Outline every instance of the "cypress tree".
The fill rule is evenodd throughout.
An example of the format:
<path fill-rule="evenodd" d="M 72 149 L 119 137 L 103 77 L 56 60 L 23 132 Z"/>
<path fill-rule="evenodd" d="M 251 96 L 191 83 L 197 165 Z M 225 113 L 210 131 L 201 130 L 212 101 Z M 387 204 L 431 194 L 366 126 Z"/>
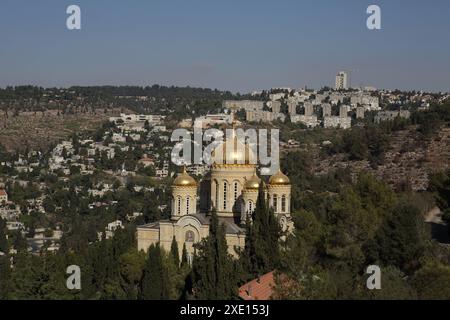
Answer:
<path fill-rule="evenodd" d="M 182 255 L 181 264 L 181 268 L 183 268 L 188 267 L 188 263 L 187 252 L 186 245 L 184 242 L 183 246 Z"/>
<path fill-rule="evenodd" d="M 247 218 L 246 229 L 246 239 L 244 264 L 247 269 L 248 273 L 254 277 L 271 271 L 278 266 L 280 257 L 279 246 L 280 227 L 272 209 L 269 208 L 266 201 L 263 186 L 261 184 L 255 210 L 252 216 L 252 222 Z"/>
<path fill-rule="evenodd" d="M 236 286 L 235 275 L 233 271 L 233 262 L 231 257 L 228 253 L 225 235 L 225 226 L 219 224 L 217 213 L 213 210 L 211 220 L 209 237 L 203 241 L 199 247 L 199 253 L 195 258 L 195 262 L 193 266 L 194 291 L 195 297 L 199 299 L 220 300 L 232 299 L 236 297 Z"/>
<path fill-rule="evenodd" d="M 174 263 L 177 268 L 179 268 L 180 264 L 179 253 L 178 245 L 175 237 L 174 235 L 171 246 L 170 255 L 173 260 Z"/>
<path fill-rule="evenodd" d="M 165 300 L 169 299 L 169 280 L 167 271 L 163 265 L 161 249 L 158 243 L 156 246 L 152 245 L 149 249 L 148 258 L 145 265 L 143 275 L 141 282 L 141 292 L 140 297 L 144 300 Z"/>

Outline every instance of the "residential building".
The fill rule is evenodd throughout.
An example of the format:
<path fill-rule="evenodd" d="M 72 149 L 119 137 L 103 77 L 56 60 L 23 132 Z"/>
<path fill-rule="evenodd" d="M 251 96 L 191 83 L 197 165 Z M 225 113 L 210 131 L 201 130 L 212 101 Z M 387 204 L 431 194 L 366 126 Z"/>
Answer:
<path fill-rule="evenodd" d="M 347 72 L 341 71 L 336 75 L 335 84 L 335 89 L 338 90 L 345 90 L 349 88 L 349 77 Z"/>
<path fill-rule="evenodd" d="M 0 204 L 3 203 L 9 202 L 8 201 L 8 196 L 7 192 L 3 189 L 0 189 Z"/>

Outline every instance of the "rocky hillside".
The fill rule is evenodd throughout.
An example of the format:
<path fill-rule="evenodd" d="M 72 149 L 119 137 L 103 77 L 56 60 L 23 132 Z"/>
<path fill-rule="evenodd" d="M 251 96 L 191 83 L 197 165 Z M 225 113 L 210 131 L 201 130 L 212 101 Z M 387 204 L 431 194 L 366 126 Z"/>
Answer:
<path fill-rule="evenodd" d="M 120 114 L 120 109 L 107 110 L 106 114 L 103 110 L 95 113 L 60 114 L 55 110 L 48 110 L 44 112 L 22 112 L 18 115 L 14 116 L 3 113 L 0 114 L 0 143 L 9 151 L 24 151 L 28 146 L 28 150 L 45 149 L 55 142 L 67 137 L 72 133 L 77 131 L 94 130 L 103 122 L 112 116 Z"/>
<path fill-rule="evenodd" d="M 397 189 L 410 188 L 416 191 L 426 190 L 428 186 L 429 176 L 433 173 L 450 167 L 450 128 L 445 128 L 441 130 L 431 138 L 425 140 L 420 137 L 415 127 L 411 127 L 406 130 L 395 132 L 390 137 L 390 148 L 385 154 L 384 159 L 380 165 L 376 166 L 371 166 L 369 161 L 347 161 L 345 155 L 341 154 L 336 155 L 317 161 L 318 165 L 315 168 L 315 174 L 319 175 L 324 174 L 336 168 L 349 168 L 354 175 L 361 171 L 367 171 L 390 184 Z"/>

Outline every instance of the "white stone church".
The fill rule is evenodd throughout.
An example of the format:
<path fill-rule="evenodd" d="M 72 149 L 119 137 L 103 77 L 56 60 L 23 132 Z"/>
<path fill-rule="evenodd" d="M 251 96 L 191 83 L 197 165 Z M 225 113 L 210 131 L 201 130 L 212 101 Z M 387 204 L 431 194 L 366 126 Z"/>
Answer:
<path fill-rule="evenodd" d="M 174 236 L 178 244 L 180 254 L 185 243 L 189 257 L 194 253 L 193 245 L 209 235 L 210 214 L 214 207 L 218 215 L 220 224 L 225 224 L 228 250 L 231 255 L 236 256 L 236 249 L 245 247 L 245 224 L 247 216 L 252 214 L 255 209 L 259 191 L 260 184 L 263 183 L 265 195 L 269 204 L 273 209 L 283 231 L 288 233 L 293 227 L 291 216 L 291 186 L 289 178 L 280 171 L 269 178 L 268 183 L 264 183 L 256 174 L 257 165 L 251 163 L 252 156 L 250 148 L 240 145 L 237 139 L 229 139 L 219 145 L 212 154 L 214 160 L 210 171 L 199 183 L 184 171 L 177 176 L 173 183 L 172 189 L 171 218 L 137 227 L 137 235 L 138 249 L 147 251 L 150 245 L 158 243 L 168 252 Z M 240 153 L 236 150 L 246 150 Z M 231 148 L 228 144 L 232 144 Z"/>

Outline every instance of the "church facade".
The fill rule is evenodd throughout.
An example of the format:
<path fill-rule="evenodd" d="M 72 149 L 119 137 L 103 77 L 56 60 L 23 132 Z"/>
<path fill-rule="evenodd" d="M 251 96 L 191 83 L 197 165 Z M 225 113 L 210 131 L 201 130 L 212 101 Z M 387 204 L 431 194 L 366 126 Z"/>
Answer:
<path fill-rule="evenodd" d="M 153 244 L 159 243 L 162 248 L 169 252 L 174 236 L 177 242 L 180 256 L 184 244 L 190 258 L 194 252 L 194 245 L 209 235 L 210 214 L 215 208 L 219 219 L 219 223 L 225 225 L 226 237 L 229 253 L 234 256 L 238 255 L 236 249 L 243 249 L 245 245 L 245 221 L 251 216 L 255 209 L 258 197 L 260 184 L 263 184 L 265 196 L 269 204 L 273 209 L 283 232 L 289 232 L 294 228 L 291 216 L 291 186 L 289 178 L 280 171 L 275 174 L 265 183 L 257 175 L 257 165 L 250 164 L 252 157 L 251 150 L 246 146 L 239 145 L 238 139 L 229 139 L 218 146 L 213 152 L 213 163 L 210 171 L 199 183 L 184 170 L 175 179 L 172 186 L 171 209 L 171 218 L 137 227 L 137 239 L 138 249 L 146 251 Z"/>

